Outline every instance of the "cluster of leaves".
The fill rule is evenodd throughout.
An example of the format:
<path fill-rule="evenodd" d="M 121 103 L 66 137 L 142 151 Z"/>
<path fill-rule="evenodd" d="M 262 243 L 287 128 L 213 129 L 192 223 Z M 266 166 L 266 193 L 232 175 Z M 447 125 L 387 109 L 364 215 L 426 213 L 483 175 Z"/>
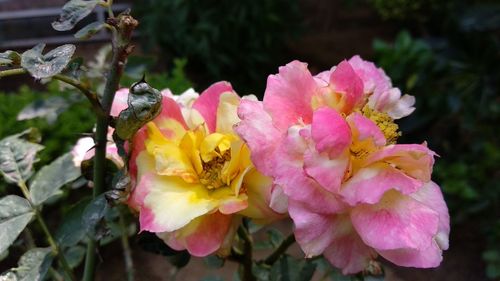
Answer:
<path fill-rule="evenodd" d="M 500 69 L 498 68 L 500 41 L 497 33 L 500 28 L 499 5 L 481 3 L 462 9 L 468 1 L 456 1 L 452 5 L 436 14 L 423 14 L 432 25 L 423 25 L 427 34 L 421 39 L 413 39 L 408 32 L 401 32 L 393 44 L 376 41 L 374 45 L 377 63 L 386 70 L 396 85 L 406 92 L 416 96 L 417 102 L 417 111 L 400 123 L 406 133 L 403 142 L 428 141 L 430 146 L 442 156 L 436 163 L 435 172 L 435 180 L 443 187 L 454 224 L 470 220 L 480 222 L 489 248 L 495 249 L 485 253 L 485 259 L 489 264 L 487 273 L 490 278 L 500 278 L 498 263 L 500 237 L 498 228 L 500 208 L 500 172 L 498 165 L 500 158 L 500 138 L 498 134 L 498 123 L 500 119 Z"/>
<path fill-rule="evenodd" d="M 139 15 L 142 38 L 148 40 L 143 46 L 150 49 L 154 46 L 159 46 L 168 60 L 174 57 L 186 57 L 189 62 L 189 68 L 207 76 L 196 78 L 207 81 L 228 80 L 244 92 L 252 90 L 256 93 L 262 92 L 267 73 L 271 72 L 284 63 L 284 52 L 285 42 L 296 33 L 300 21 L 298 1 L 289 1 L 285 0 L 271 1 L 262 0 L 252 1 L 216 1 L 194 0 L 185 1 L 173 0 L 150 0 L 142 1 L 134 9 Z"/>

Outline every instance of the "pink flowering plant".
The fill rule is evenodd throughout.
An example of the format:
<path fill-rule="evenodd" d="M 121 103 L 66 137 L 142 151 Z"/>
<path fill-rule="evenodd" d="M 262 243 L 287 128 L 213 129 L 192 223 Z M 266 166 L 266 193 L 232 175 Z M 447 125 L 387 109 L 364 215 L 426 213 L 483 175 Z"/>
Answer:
<path fill-rule="evenodd" d="M 173 272 L 187 264 L 191 256 L 205 258 L 207 263 L 221 267 L 227 261 L 238 263 L 237 280 L 311 280 L 317 269 L 326 272 L 338 272 L 358 278 L 383 278 L 383 264 L 389 262 L 398 266 L 435 269 L 442 261 L 442 252 L 448 248 L 450 218 L 440 188 L 431 178 L 436 154 L 425 144 L 402 144 L 397 142 L 402 133 L 395 121 L 410 115 L 415 109 L 415 97 L 401 93 L 382 69 L 356 55 L 317 75 L 311 74 L 306 63 L 295 61 L 279 68 L 279 73 L 269 75 L 262 102 L 252 95 L 240 96 L 227 81 L 216 82 L 198 94 L 192 88 L 176 96 L 168 89 L 156 90 L 144 78 L 127 88 L 120 84 L 127 58 L 134 51 L 129 39 L 138 23 L 127 11 L 114 17 L 110 1 L 87 1 L 71 0 L 64 6 L 60 19 L 52 24 L 57 31 L 69 30 L 98 5 L 109 9 L 107 22 L 95 22 L 75 33 L 78 38 L 88 38 L 101 29 L 111 30 L 112 52 L 103 87 L 96 87 L 88 77 L 68 75 L 75 46 L 65 45 L 42 55 L 44 44 L 20 54 L 11 50 L 0 54 L 1 77 L 28 73 L 37 79 L 56 80 L 68 84 L 83 93 L 94 109 L 96 124 L 94 131 L 78 140 L 70 151 L 33 175 L 38 152 L 43 149 L 34 129 L 0 140 L 0 171 L 6 182 L 19 186 L 22 197 L 14 193 L 0 198 L 0 254 L 5 253 L 14 242 L 26 243 L 27 252 L 19 259 L 19 265 L 0 275 L 1 280 L 78 280 L 76 272 L 82 272 L 82 281 L 95 280 L 98 248 L 119 237 L 123 250 L 127 280 L 142 280 L 134 271 L 130 236 L 147 250 L 168 256 L 174 267 Z M 80 201 L 70 211 L 55 235 L 44 220 L 43 206 L 60 199 L 60 195 L 69 184 L 87 187 L 92 199 Z M 37 220 L 49 247 L 31 236 L 31 220 Z M 294 225 L 289 236 L 271 227 L 276 224 L 283 231 L 287 228 L 283 221 Z M 69 254 L 86 247 L 81 253 L 82 265 Z M 298 246 L 293 255 L 286 252 L 296 241 Z M 263 228 L 268 230 L 268 239 L 256 232 Z"/>

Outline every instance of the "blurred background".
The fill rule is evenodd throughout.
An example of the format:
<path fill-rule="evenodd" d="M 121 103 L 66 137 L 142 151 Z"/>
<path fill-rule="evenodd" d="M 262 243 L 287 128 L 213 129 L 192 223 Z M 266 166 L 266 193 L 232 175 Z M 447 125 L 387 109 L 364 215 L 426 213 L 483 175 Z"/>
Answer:
<path fill-rule="evenodd" d="M 441 156 L 436 161 L 434 179 L 442 188 L 451 213 L 452 225 L 450 248 L 444 255 L 444 262 L 440 268 L 429 270 L 412 270 L 387 266 L 388 280 L 500 280 L 500 1 L 447 0 L 242 0 L 159 0 L 117 1 L 115 7 L 116 13 L 131 8 L 133 14 L 140 22 L 140 28 L 135 35 L 136 51 L 130 59 L 122 85 L 127 87 L 146 72 L 149 83 L 158 88 L 170 87 L 177 95 L 191 86 L 200 91 L 214 81 L 229 80 L 240 95 L 253 94 L 262 97 L 268 75 L 277 72 L 279 66 L 296 59 L 309 63 L 310 70 L 317 73 L 357 54 L 383 68 L 401 90 L 416 97 L 416 112 L 398 122 L 403 132 L 402 143 L 426 143 Z M 45 146 L 40 164 L 47 163 L 70 148 L 80 136 L 77 132 L 90 132 L 94 122 L 89 106 L 69 89 L 53 83 L 41 84 L 27 76 L 1 78 L 0 83 L 0 138 L 33 126 L 40 128 Z M 104 31 L 85 42 L 74 38 L 71 32 L 63 33 L 52 30 L 50 23 L 55 20 L 65 0 L 0 0 L 0 52 L 10 49 L 21 51 L 42 42 L 48 43 L 48 49 L 67 43 L 77 44 L 77 56 L 84 59 L 88 76 L 98 89 L 109 51 L 105 44 L 108 36 Z M 162 273 L 162 268 L 151 269 L 151 264 L 167 265 L 144 252 L 137 262 L 145 274 Z M 106 17 L 104 10 L 98 9 L 78 27 Z M 52 212 L 56 218 L 65 212 L 65 206 L 54 206 Z M 0 193 L 8 192 L 12 188 L 0 182 Z M 117 276 L 121 276 L 120 257 L 116 257 Z M 41 104 L 50 105 L 42 111 L 32 110 Z M 26 115 L 41 118 L 27 120 Z"/>

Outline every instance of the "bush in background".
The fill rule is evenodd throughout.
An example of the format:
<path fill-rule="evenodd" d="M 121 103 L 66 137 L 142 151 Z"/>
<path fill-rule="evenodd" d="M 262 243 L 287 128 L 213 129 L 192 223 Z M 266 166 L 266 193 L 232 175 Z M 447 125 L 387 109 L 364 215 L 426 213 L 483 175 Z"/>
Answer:
<path fill-rule="evenodd" d="M 409 1 L 389 1 L 392 5 L 381 5 L 381 1 L 374 1 L 381 14 L 411 29 L 415 24 L 406 21 L 414 17 L 421 17 L 420 26 L 412 30 L 417 38 L 412 38 L 408 32 L 401 32 L 392 45 L 378 40 L 374 44 L 376 59 L 379 65 L 385 69 L 396 85 L 406 92 L 416 96 L 417 102 L 417 111 L 401 123 L 405 136 L 406 142 L 424 141 L 420 136 L 427 136 L 428 144 L 443 158 L 436 161 L 436 181 L 440 183 L 445 193 L 452 219 L 456 223 L 467 221 L 474 221 L 485 235 L 486 249 L 483 257 L 487 263 L 487 275 L 491 278 L 500 278 L 500 230 L 499 226 L 500 202 L 500 136 L 498 132 L 500 121 L 500 69 L 498 65 L 500 58 L 500 37 L 498 32 L 500 28 L 500 5 L 490 4 L 486 1 L 444 1 L 432 12 L 405 17 L 404 11 L 408 11 Z M 415 5 L 420 4 L 430 1 L 416 1 Z M 402 2 L 399 7 L 396 2 Z"/>
<path fill-rule="evenodd" d="M 300 21 L 298 0 L 285 0 L 269 1 L 265 0 L 239 1 L 189 0 L 185 1 L 173 0 L 148 0 L 139 1 L 135 8 L 141 21 L 141 36 L 144 40 L 143 46 L 150 49 L 159 46 L 163 55 L 169 60 L 173 57 L 186 57 L 189 62 L 189 67 L 195 69 L 197 74 L 201 74 L 201 81 L 227 80 L 232 82 L 237 90 L 243 93 L 261 93 L 265 86 L 265 81 L 268 73 L 274 73 L 278 66 L 286 63 L 284 54 L 285 44 L 288 39 L 297 33 Z"/>

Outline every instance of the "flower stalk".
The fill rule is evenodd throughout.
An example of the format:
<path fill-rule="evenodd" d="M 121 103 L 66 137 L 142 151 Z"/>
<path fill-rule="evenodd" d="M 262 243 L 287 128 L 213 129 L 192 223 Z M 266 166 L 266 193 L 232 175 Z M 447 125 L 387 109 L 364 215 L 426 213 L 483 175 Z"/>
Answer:
<path fill-rule="evenodd" d="M 128 55 L 132 52 L 133 46 L 130 42 L 133 30 L 137 27 L 138 23 L 131 15 L 123 14 L 115 18 L 108 19 L 108 24 L 114 27 L 112 41 L 113 51 L 113 55 L 110 69 L 108 73 L 101 104 L 104 112 L 104 116 L 97 116 L 95 140 L 95 149 L 93 179 L 94 184 L 93 193 L 93 199 L 101 194 L 105 188 L 105 180 L 107 135 L 110 117 L 109 117 L 114 97 L 119 85 L 119 82 L 124 70 L 125 65 Z M 85 264 L 83 281 L 94 281 L 97 243 L 94 238 L 90 238 L 88 243 Z"/>

